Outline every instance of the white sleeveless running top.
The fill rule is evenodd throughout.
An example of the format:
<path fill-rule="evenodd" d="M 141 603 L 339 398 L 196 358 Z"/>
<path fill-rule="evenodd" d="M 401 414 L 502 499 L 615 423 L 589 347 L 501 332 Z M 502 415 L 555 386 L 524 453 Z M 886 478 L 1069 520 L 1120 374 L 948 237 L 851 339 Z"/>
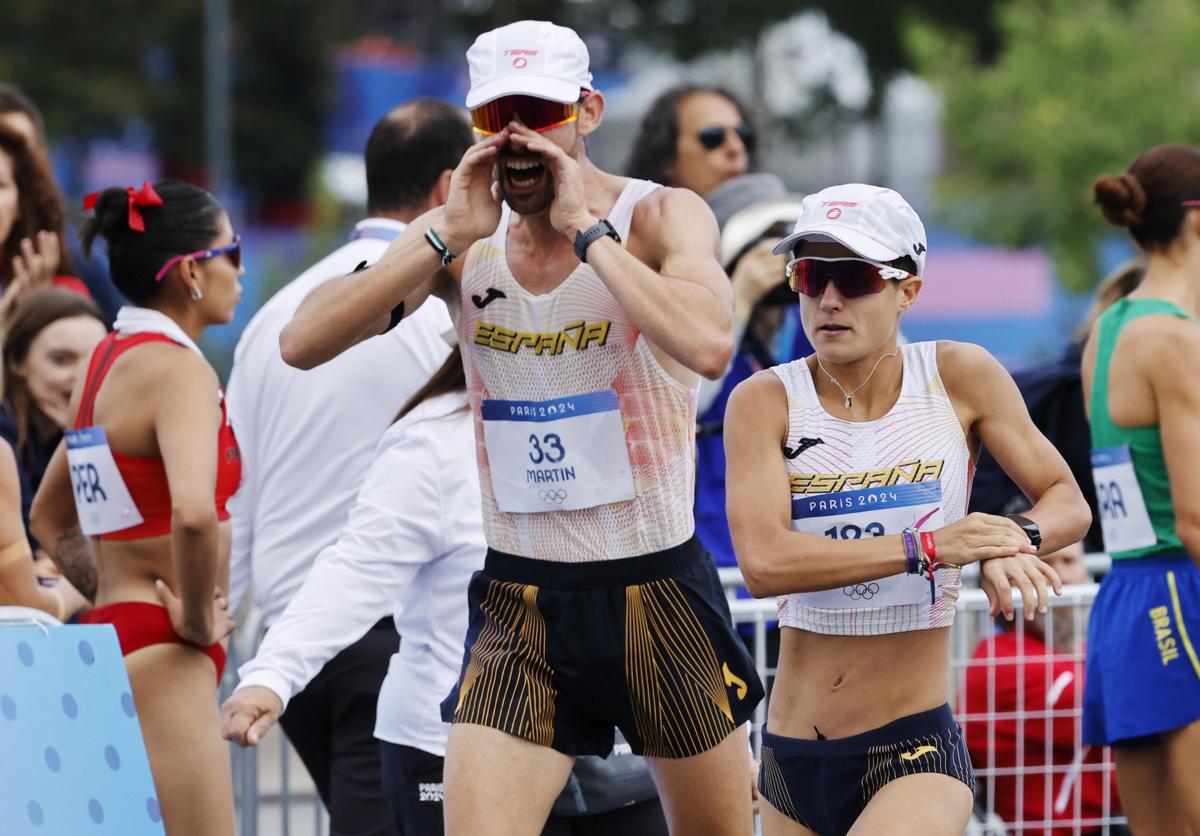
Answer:
<path fill-rule="evenodd" d="M 903 377 L 900 398 L 886 415 L 870 422 L 850 422 L 830 416 L 821 406 L 805 358 L 772 368 L 787 391 L 789 424 L 784 454 L 791 487 L 793 530 L 840 540 L 899 534 L 906 526 L 928 531 L 956 521 L 965 515 L 974 470 L 964 434 L 937 369 L 935 341 L 902 345 Z M 780 625 L 824 634 L 873 635 L 951 626 L 960 584 L 959 568 L 940 568 L 935 572 L 936 594 L 933 604 L 928 578 L 904 574 L 830 590 L 791 594 L 777 598 Z"/>
<path fill-rule="evenodd" d="M 460 338 L 476 430 L 485 535 L 491 548 L 525 557 L 564 562 L 598 561 L 646 554 L 678 545 L 693 534 L 694 446 L 696 393 L 662 369 L 637 327 L 592 268 L 582 263 L 554 291 L 534 296 L 519 285 L 509 269 L 505 249 L 511 209 L 504 204 L 499 226 L 491 237 L 474 245 L 467 254 L 461 285 Z M 636 179 L 626 186 L 607 217 L 624 241 L 628 239 L 635 204 L 660 186 Z"/>

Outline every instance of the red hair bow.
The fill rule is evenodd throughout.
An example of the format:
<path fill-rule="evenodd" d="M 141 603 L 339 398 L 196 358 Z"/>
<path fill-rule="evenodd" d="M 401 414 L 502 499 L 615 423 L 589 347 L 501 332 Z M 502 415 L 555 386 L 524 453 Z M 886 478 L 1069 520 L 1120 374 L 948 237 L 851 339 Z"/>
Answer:
<path fill-rule="evenodd" d="M 145 181 L 139 190 L 125 186 L 125 190 L 129 196 L 128 225 L 130 229 L 145 233 L 145 224 L 139 207 L 163 205 L 163 201 L 149 182 Z M 90 210 L 94 207 L 100 192 L 94 192 L 85 196 L 83 206 L 84 210 Z"/>

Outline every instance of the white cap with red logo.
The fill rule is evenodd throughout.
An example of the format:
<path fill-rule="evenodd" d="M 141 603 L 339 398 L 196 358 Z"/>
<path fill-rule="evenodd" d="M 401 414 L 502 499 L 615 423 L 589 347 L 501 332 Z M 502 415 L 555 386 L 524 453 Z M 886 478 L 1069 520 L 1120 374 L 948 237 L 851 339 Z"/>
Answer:
<path fill-rule="evenodd" d="M 922 275 L 927 251 L 927 239 L 924 227 L 918 215 L 901 195 L 891 189 L 865 184 L 852 183 L 832 186 L 804 198 L 802 213 L 792 232 L 773 249 L 776 254 L 792 251 L 799 241 L 832 241 L 844 245 L 863 258 L 878 262 L 888 262 L 907 255 L 915 261 L 917 276 Z"/>
<path fill-rule="evenodd" d="M 527 95 L 565 103 L 577 102 L 583 90 L 592 90 L 592 78 L 589 68 L 589 54 L 585 44 L 573 30 L 549 22 L 527 20 L 513 23 L 480 35 L 467 52 L 471 86 L 466 98 L 466 108 L 472 109 L 507 95 Z"/>

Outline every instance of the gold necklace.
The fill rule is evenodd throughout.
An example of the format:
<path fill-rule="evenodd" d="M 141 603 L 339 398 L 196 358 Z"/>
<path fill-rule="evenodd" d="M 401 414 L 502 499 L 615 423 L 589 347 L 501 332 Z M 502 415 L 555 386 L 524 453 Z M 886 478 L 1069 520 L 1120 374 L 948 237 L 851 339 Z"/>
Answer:
<path fill-rule="evenodd" d="M 890 353 L 882 355 L 876 362 L 866 379 L 851 391 L 847 392 L 840 382 L 827 371 L 824 366 L 819 355 L 817 355 L 818 364 L 821 370 L 832 383 L 841 391 L 845 398 L 844 405 L 846 409 L 852 408 L 852 397 L 870 381 L 882 360 L 889 357 L 895 357 L 899 350 L 899 348 Z"/>

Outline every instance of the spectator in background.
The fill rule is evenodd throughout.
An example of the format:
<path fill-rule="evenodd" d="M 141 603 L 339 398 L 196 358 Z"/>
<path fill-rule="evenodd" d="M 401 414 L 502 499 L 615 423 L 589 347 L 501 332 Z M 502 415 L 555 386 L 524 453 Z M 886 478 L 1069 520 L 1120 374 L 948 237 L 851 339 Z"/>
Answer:
<path fill-rule="evenodd" d="M 107 332 L 101 312 L 91 299 L 61 288 L 48 287 L 33 292 L 20 303 L 3 329 L 4 395 L 0 408 L 0 436 L 11 446 L 16 462 L 22 518 L 28 531 L 30 507 L 50 459 L 71 419 L 69 402 L 76 383 L 95 347 Z"/>
<path fill-rule="evenodd" d="M 24 138 L 30 148 L 45 148 L 45 126 L 41 112 L 31 100 L 16 86 L 8 84 L 0 84 L 0 124 L 7 127 Z"/>
<path fill-rule="evenodd" d="M 720 260 L 733 285 L 734 299 L 735 353 L 724 376 L 715 380 L 702 380 L 697 409 L 698 421 L 696 494 L 696 532 L 720 566 L 737 566 L 728 528 L 725 501 L 725 455 L 723 437 L 725 406 L 734 386 L 759 370 L 790 361 L 812 351 L 800 325 L 796 295 L 789 290 L 784 270 L 787 256 L 771 254 L 774 244 L 789 230 L 801 211 L 800 197 L 789 195 L 781 179 L 771 174 L 748 174 L 724 183 L 706 198 L 721 228 Z"/>
<path fill-rule="evenodd" d="M 254 598 L 266 627 L 273 627 L 299 590 L 319 554 L 338 539 L 379 443 L 397 411 L 437 370 L 451 349 L 440 335 L 452 328 L 445 304 L 435 298 L 406 315 L 404 325 L 361 343 L 324 366 L 305 372 L 287 366 L 280 357 L 279 334 L 305 296 L 316 287 L 378 259 L 412 219 L 445 201 L 451 172 L 474 139 L 462 110 L 428 98 L 394 109 L 374 126 L 365 151 L 369 217 L 358 223 L 348 242 L 287 285 L 258 311 L 239 340 L 229 383 L 230 415 L 241 445 L 247 475 L 233 506 L 232 600 L 235 607 L 253 577 Z M 279 722 L 308 769 L 338 834 L 395 833 L 380 782 L 380 749 L 374 736 L 378 693 L 399 642 L 388 603 L 371 612 L 371 627 L 347 642 L 318 671 L 298 682 Z"/>
<path fill-rule="evenodd" d="M 744 174 L 752 167 L 757 135 L 745 106 L 731 92 L 719 87 L 696 85 L 683 85 L 666 90 L 652 103 L 641 122 L 625 172 L 630 177 L 654 181 L 669 186 L 689 189 L 704 197 L 720 184 Z"/>
<path fill-rule="evenodd" d="M 1083 644 L 1086 616 L 1063 607 L 1025 622 L 996 618 L 999 632 L 980 641 L 967 664 L 959 711 L 969 752 L 977 770 L 999 770 L 994 778 L 979 777 L 979 793 L 986 793 L 993 809 L 1007 824 L 1020 825 L 1019 833 L 1061 836 L 1101 832 L 1100 824 L 1076 829 L 1070 823 L 1119 813 L 1115 779 L 1103 747 L 1083 745 L 1077 721 L 1082 705 L 1084 679 Z M 1042 558 L 1056 570 L 1065 585 L 1086 583 L 1090 580 L 1084 560 L 1084 546 L 1078 542 Z M 1037 826 L 1039 822 L 1062 824 Z"/>
<path fill-rule="evenodd" d="M 57 246 L 59 250 L 49 250 L 42 255 L 47 267 L 53 268 L 56 263 L 60 274 L 73 272 L 72 263 L 79 266 L 80 280 L 61 276 L 54 283 L 68 285 L 73 289 L 90 294 L 103 312 L 106 324 L 111 324 L 119 307 L 127 302 L 112 283 L 104 256 L 84 254 L 75 235 L 63 237 L 61 218 L 65 218 L 65 211 L 60 211 L 59 226 L 34 227 L 58 233 L 58 240 L 54 244 L 46 243 L 47 248 Z M 0 83 L 0 132 L 6 129 L 24 140 L 25 147 L 41 158 L 41 166 L 54 194 L 60 192 L 54 181 L 43 116 L 35 104 L 16 86 Z M 0 265 L 0 278 L 6 284 L 5 263 Z M 3 232 L 4 210 L 0 206 L 0 232 Z M 3 161 L 0 159 L 0 181 L 3 181 Z M 0 235 L 0 241 L 4 241 L 5 235 Z M 33 242 L 40 248 L 41 242 Z"/>
<path fill-rule="evenodd" d="M 1125 262 L 1105 277 L 1096 290 L 1089 313 L 1058 361 L 1025 369 L 1013 375 L 1034 422 L 1064 456 L 1091 509 L 1093 523 L 1083 543 L 1087 551 L 1102 551 L 1104 547 L 1101 537 L 1095 489 L 1091 473 L 1091 447 L 1083 396 L 1080 364 L 1085 342 L 1095 323 L 1104 311 L 1136 289 L 1144 275 L 1145 263 L 1139 258 Z M 970 502 L 970 510 L 999 515 L 1010 513 L 1028 505 L 1026 497 L 998 465 L 990 452 L 985 449 L 980 452 Z"/>
<path fill-rule="evenodd" d="M 65 204 L 44 157 L 28 144 L 22 135 L 0 123 L 0 287 L 0 319 L 7 317 L 19 301 L 34 290 L 53 284 L 65 286 L 82 294 L 88 295 L 86 287 L 76 278 L 66 274 L 73 270 L 69 254 L 62 251 L 66 215 Z"/>

